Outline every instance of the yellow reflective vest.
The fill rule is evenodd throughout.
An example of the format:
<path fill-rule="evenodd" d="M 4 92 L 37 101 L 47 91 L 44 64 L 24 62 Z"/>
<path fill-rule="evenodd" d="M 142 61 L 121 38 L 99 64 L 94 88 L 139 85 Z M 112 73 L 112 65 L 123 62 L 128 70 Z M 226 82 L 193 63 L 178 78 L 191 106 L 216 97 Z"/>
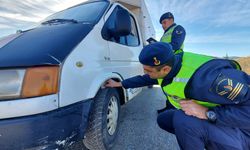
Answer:
<path fill-rule="evenodd" d="M 161 86 L 163 79 L 158 79 L 158 84 L 160 85 L 167 96 L 168 99 L 171 104 L 178 109 L 180 109 L 181 108 L 179 102 L 184 99 L 186 99 L 185 93 L 184 92 L 186 87 L 189 80 L 198 68 L 205 63 L 213 59 L 213 57 L 202 55 L 186 52 L 184 52 L 182 63 L 180 70 L 171 83 L 165 86 Z M 195 100 L 198 104 L 202 105 L 209 108 L 210 107 L 214 107 L 218 105 L 219 104 L 217 104 Z"/>
<path fill-rule="evenodd" d="M 172 41 L 172 34 L 174 30 L 178 25 L 176 25 L 172 27 L 166 32 L 164 34 L 160 40 L 162 42 L 171 43 Z M 183 42 L 179 50 L 175 50 L 175 52 L 174 53 L 176 54 L 184 52 L 183 51 L 184 45 Z"/>

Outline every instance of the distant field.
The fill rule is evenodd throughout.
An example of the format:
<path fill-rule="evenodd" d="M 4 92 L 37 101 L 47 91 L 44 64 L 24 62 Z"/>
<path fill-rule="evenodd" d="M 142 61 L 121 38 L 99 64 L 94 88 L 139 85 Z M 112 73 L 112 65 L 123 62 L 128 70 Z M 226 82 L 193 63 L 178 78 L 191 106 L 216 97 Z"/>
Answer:
<path fill-rule="evenodd" d="M 250 56 L 248 57 L 244 57 L 236 59 L 237 62 L 239 62 L 242 68 L 242 70 L 246 72 L 250 75 Z"/>

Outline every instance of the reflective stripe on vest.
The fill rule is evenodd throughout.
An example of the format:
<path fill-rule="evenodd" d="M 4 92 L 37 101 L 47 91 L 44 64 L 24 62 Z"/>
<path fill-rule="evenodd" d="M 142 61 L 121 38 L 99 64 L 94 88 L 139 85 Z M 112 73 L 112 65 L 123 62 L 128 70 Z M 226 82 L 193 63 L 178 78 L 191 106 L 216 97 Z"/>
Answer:
<path fill-rule="evenodd" d="M 166 95 L 167 95 L 168 99 L 172 105 L 178 109 L 180 109 L 180 104 L 178 103 L 182 100 L 187 99 L 184 92 L 185 92 L 185 88 L 189 80 L 198 68 L 202 65 L 210 60 L 214 59 L 213 58 L 208 56 L 191 53 L 188 52 L 184 52 L 182 63 L 182 66 L 179 72 L 173 80 L 172 83 L 163 87 L 161 86 Z M 218 105 L 219 104 L 217 104 L 206 102 L 195 100 L 197 103 L 202 105 L 206 107 L 214 107 Z M 164 79 L 158 79 L 158 84 L 161 85 L 163 80 Z"/>
<path fill-rule="evenodd" d="M 162 42 L 171 43 L 172 39 L 172 34 L 174 30 L 178 25 L 176 25 L 172 27 L 166 32 L 164 34 L 160 40 Z M 183 42 L 179 50 L 175 50 L 174 54 L 175 53 L 176 54 L 183 52 L 184 45 Z"/>
<path fill-rule="evenodd" d="M 190 78 L 180 78 L 176 77 L 172 80 L 175 82 L 180 82 L 187 83 L 188 82 Z"/>

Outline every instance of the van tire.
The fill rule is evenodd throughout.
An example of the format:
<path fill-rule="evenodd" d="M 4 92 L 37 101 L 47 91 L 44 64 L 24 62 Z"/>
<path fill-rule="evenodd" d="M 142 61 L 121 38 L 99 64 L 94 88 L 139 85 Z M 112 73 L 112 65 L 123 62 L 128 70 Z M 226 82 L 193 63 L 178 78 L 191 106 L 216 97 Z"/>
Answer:
<path fill-rule="evenodd" d="M 119 95 L 117 90 L 113 88 L 107 88 L 99 91 L 94 99 L 94 105 L 89 117 L 89 121 L 88 128 L 87 128 L 83 142 L 86 147 L 91 150 L 106 150 L 111 149 L 115 141 L 117 134 L 119 125 L 120 107 L 120 100 Z M 110 117 L 111 116 L 114 116 L 113 119 L 108 119 L 108 113 Z M 116 125 L 112 126 L 112 122 L 116 122 Z M 113 128 L 108 128 L 108 126 L 111 127 L 115 127 Z M 115 102 L 115 100 L 117 105 L 116 107 Z"/>

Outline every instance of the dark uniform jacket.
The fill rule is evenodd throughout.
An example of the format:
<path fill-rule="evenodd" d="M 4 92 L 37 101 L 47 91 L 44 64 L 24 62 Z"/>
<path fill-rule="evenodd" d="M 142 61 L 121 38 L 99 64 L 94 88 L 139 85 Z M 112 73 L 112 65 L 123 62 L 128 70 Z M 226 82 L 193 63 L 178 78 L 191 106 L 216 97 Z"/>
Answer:
<path fill-rule="evenodd" d="M 164 34 L 168 31 L 174 26 L 176 26 L 174 30 L 173 31 L 171 41 L 169 44 L 171 44 L 173 50 L 179 50 L 184 42 L 186 34 L 185 30 L 181 25 L 177 25 L 177 27 L 175 23 L 173 24 L 164 31 Z"/>
<path fill-rule="evenodd" d="M 193 75 L 189 81 L 185 89 L 185 94 L 187 98 L 216 103 L 221 105 L 213 108 L 217 116 L 217 120 L 215 124 L 234 128 L 238 128 L 250 138 L 250 76 L 243 72 L 239 70 L 235 69 L 235 64 L 231 62 L 233 61 L 221 59 L 215 59 L 206 63 L 199 68 Z M 157 84 L 157 80 L 150 78 L 147 74 L 140 76 L 136 76 L 122 81 L 123 88 L 132 88 L 145 86 L 155 84 Z M 181 67 L 181 55 L 175 55 L 176 59 L 175 63 L 170 72 L 163 80 L 163 84 L 166 85 L 172 82 L 174 76 L 177 74 Z"/>

